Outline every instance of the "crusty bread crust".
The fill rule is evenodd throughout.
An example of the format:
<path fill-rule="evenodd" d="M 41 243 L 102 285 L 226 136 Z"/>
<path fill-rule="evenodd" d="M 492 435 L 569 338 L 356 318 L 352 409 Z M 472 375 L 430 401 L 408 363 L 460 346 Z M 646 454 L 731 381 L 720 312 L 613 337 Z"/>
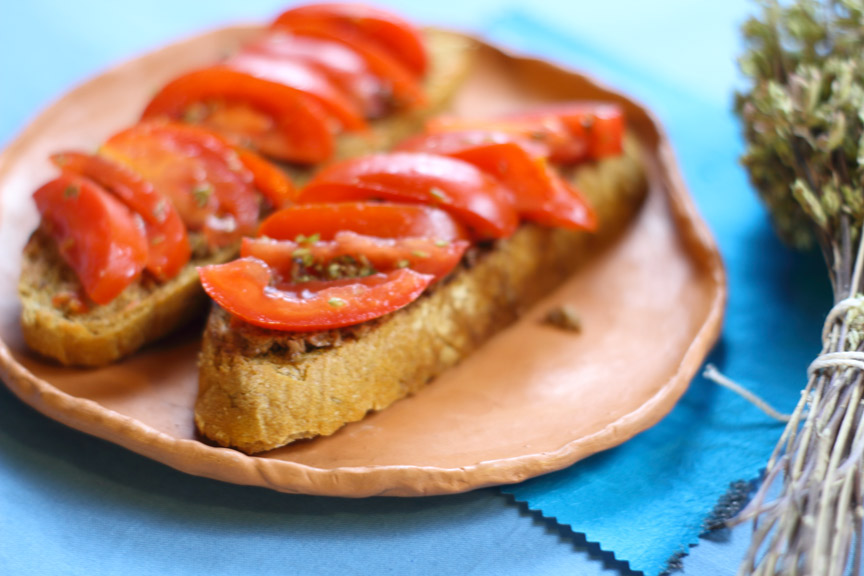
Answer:
<path fill-rule="evenodd" d="M 205 313 L 208 300 L 200 286 L 196 266 L 231 260 L 237 255 L 238 247 L 232 247 L 205 258 L 193 259 L 178 276 L 161 285 L 146 276 L 139 282 L 129 287 L 107 306 L 95 306 L 83 313 L 56 304 L 55 297 L 83 293 L 74 273 L 61 258 L 52 240 L 43 232 L 36 230 L 25 248 L 19 287 L 22 308 L 21 325 L 25 340 L 30 348 L 65 365 L 94 367 L 108 364 L 171 332 L 196 316 Z M 372 123 L 370 131 L 359 134 L 344 134 L 338 139 L 336 157 L 341 158 L 390 147 L 395 142 L 421 129 L 424 121 L 447 104 L 468 72 L 474 47 L 470 40 L 449 32 L 430 29 L 424 32 L 430 56 L 430 70 L 424 86 L 429 105 L 422 110 L 394 115 Z M 288 169 L 298 185 L 314 172 L 309 169 Z"/>
<path fill-rule="evenodd" d="M 97 366 L 109 363 L 136 350 L 146 343 L 160 338 L 191 319 L 206 313 L 206 300 L 202 296 L 195 266 L 229 261 L 236 256 L 236 248 L 225 249 L 208 257 L 195 259 L 174 278 L 161 285 L 146 279 L 130 286 L 108 305 L 94 307 L 83 313 L 56 304 L 55 297 L 81 295 L 80 283 L 71 268 L 65 264 L 57 250 L 56 243 L 40 228 L 32 234 L 25 248 L 19 287 L 22 309 L 21 323 L 26 343 L 29 347 L 66 365 Z"/>
<path fill-rule="evenodd" d="M 206 328 L 200 360 L 199 391 L 194 418 L 201 434 L 217 443 L 251 453 L 272 449 L 299 439 L 331 434 L 347 423 L 362 419 L 368 411 L 381 409 L 421 388 L 436 376 L 459 362 L 494 334 L 512 323 L 531 305 L 550 292 L 602 246 L 618 236 L 637 211 L 648 188 L 637 143 L 627 139 L 624 156 L 577 168 L 571 177 L 591 200 L 600 220 L 600 232 L 591 234 L 524 224 L 513 236 L 478 254 L 476 258 L 411 305 L 387 317 L 350 330 L 299 337 L 256 328 L 231 317 L 215 305 Z"/>

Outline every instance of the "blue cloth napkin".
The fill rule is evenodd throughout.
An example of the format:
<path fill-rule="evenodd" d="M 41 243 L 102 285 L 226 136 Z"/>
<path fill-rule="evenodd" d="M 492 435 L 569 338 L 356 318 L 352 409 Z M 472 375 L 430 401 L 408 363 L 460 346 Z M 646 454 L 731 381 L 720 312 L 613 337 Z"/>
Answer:
<path fill-rule="evenodd" d="M 583 44 L 526 14 L 514 13 L 496 22 L 491 36 L 510 46 L 520 46 L 573 66 L 584 67 L 639 98 L 654 110 L 667 128 L 682 165 L 687 184 L 717 238 L 728 269 L 730 297 L 723 337 L 708 360 L 780 409 L 791 412 L 804 383 L 806 367 L 818 351 L 821 325 L 831 301 L 824 267 L 816 256 L 793 254 L 775 239 L 766 216 L 737 161 L 742 149 L 738 123 L 730 111 L 732 86 L 726 86 L 725 98 L 707 97 L 694 89 L 697 78 L 680 84 L 650 75 Z M 567 526 L 649 576 L 665 571 L 669 558 L 695 544 L 707 518 L 733 481 L 757 478 L 784 427 L 737 396 L 697 377 L 679 404 L 659 425 L 616 449 L 592 457 L 566 470 L 502 489 L 540 514 Z"/>

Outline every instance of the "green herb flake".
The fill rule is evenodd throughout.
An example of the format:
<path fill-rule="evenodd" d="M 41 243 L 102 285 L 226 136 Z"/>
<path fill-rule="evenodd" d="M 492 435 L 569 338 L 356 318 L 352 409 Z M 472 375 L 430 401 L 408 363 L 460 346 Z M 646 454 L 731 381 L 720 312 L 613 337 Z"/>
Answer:
<path fill-rule="evenodd" d="M 185 109 L 182 114 L 182 119 L 184 123 L 193 124 L 197 124 L 203 121 L 206 117 L 208 113 L 208 109 L 207 106 L 201 103 L 194 103 Z"/>
<path fill-rule="evenodd" d="M 206 207 L 214 191 L 212 185 L 206 182 L 197 186 L 192 192 L 194 198 L 197 205 L 202 208 Z"/>
<path fill-rule="evenodd" d="M 434 244 L 438 247 L 445 247 L 450 245 L 450 241 L 446 240 L 438 239 L 440 240 L 435 240 Z"/>
<path fill-rule="evenodd" d="M 406 268 L 410 265 L 410 261 L 406 259 L 402 259 L 397 262 L 396 265 L 397 268 Z"/>
<path fill-rule="evenodd" d="M 158 235 L 153 237 L 150 242 L 152 246 L 158 245 L 164 242 L 166 239 L 164 235 Z"/>
<path fill-rule="evenodd" d="M 412 255 L 418 258 L 429 258 L 430 254 L 427 252 L 419 250 L 415 250 L 411 252 Z"/>
<path fill-rule="evenodd" d="M 164 222 L 167 217 L 168 207 L 166 199 L 162 199 L 158 201 L 153 210 L 153 216 L 156 220 L 160 222 Z"/>
<path fill-rule="evenodd" d="M 75 185 L 68 185 L 64 191 L 64 198 L 77 198 L 80 194 L 79 188 Z"/>
<path fill-rule="evenodd" d="M 446 202 L 449 199 L 447 195 L 444 191 L 437 187 L 432 187 L 429 191 L 430 195 L 442 202 Z"/>
<path fill-rule="evenodd" d="M 313 244 L 318 242 L 322 239 L 320 233 L 316 233 L 309 236 L 307 236 L 300 234 L 295 237 L 295 242 L 299 244 Z"/>
<path fill-rule="evenodd" d="M 345 300 L 338 298 L 329 298 L 328 304 L 333 307 L 338 308 L 344 307 L 347 303 Z"/>

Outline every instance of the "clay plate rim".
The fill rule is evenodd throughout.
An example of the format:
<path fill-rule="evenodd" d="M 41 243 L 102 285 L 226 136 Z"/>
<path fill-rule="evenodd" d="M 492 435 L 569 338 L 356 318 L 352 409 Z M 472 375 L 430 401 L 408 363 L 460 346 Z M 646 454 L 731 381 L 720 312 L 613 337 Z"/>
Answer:
<path fill-rule="evenodd" d="M 0 340 L 0 376 L 16 396 L 45 415 L 71 427 L 109 441 L 188 473 L 240 484 L 267 487 L 281 492 L 352 497 L 433 495 L 462 492 L 488 486 L 513 483 L 541 474 L 562 469 L 589 455 L 613 447 L 657 423 L 676 404 L 720 333 L 727 292 L 725 272 L 716 244 L 688 194 L 670 144 L 661 125 L 648 110 L 634 100 L 578 72 L 567 70 L 545 61 L 509 52 L 468 36 L 485 49 L 497 51 L 522 69 L 532 69 L 538 74 L 565 74 L 589 84 L 595 94 L 623 104 L 631 124 L 655 161 L 667 198 L 676 230 L 696 264 L 711 281 L 712 296 L 709 311 L 675 373 L 649 401 L 595 433 L 574 440 L 554 451 L 486 461 L 456 468 L 381 465 L 322 469 L 292 462 L 245 455 L 234 450 L 210 446 L 196 440 L 175 438 L 89 400 L 66 394 L 30 372 L 15 360 L 6 342 Z M 68 98 L 86 90 L 89 85 L 135 61 L 169 50 L 215 42 L 248 31 L 249 27 L 234 27 L 208 32 L 140 56 L 83 82 L 40 113 L 0 155 L 0 177 L 6 172 L 20 149 L 25 149 Z M 221 471 L 232 470 L 230 479 Z"/>

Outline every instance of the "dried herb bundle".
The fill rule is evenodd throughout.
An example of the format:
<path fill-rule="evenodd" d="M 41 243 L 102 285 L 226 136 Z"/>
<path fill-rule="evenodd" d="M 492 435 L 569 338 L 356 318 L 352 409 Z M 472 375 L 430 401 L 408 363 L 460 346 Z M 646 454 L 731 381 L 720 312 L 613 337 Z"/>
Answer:
<path fill-rule="evenodd" d="M 864 195 L 864 0 L 799 0 L 781 5 L 774 0 L 762 0 L 760 16 L 746 21 L 743 30 L 748 49 L 741 60 L 741 69 L 752 81 L 750 90 L 737 96 L 736 108 L 744 124 L 748 147 L 743 160 L 782 237 L 799 248 L 817 244 L 823 253 L 833 287 L 835 304 L 825 323 L 822 352 L 811 365 L 801 399 L 767 467 L 763 486 L 740 518 L 754 520 L 754 537 L 740 573 L 842 575 L 850 565 L 854 574 L 860 574 L 864 496 L 864 301 L 862 294 Z M 773 481 L 782 475 L 783 483 L 779 496 L 769 502 L 766 494 Z"/>

